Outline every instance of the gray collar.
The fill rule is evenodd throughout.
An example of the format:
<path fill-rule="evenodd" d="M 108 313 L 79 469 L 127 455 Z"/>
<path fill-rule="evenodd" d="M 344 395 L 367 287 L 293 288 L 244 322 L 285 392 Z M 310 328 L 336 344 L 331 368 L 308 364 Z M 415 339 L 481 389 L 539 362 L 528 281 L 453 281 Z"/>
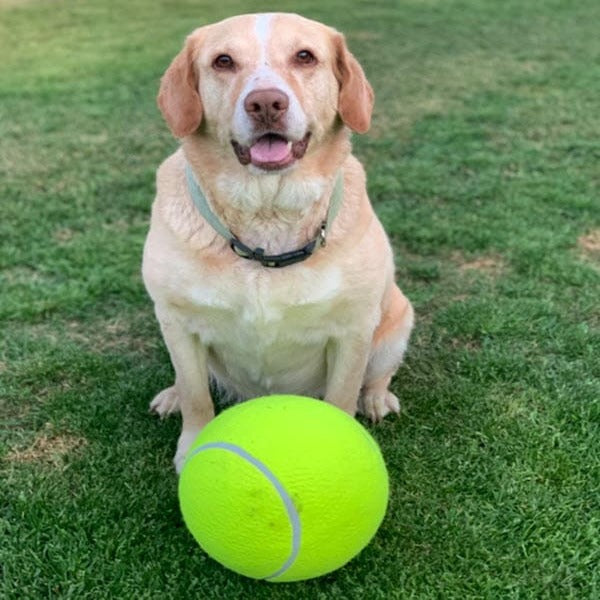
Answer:
<path fill-rule="evenodd" d="M 216 232 L 228 241 L 232 250 L 239 256 L 245 259 L 259 261 L 264 267 L 279 268 L 300 262 L 308 258 L 320 247 L 325 246 L 327 236 L 332 224 L 340 209 L 343 197 L 343 175 L 340 169 L 338 173 L 327 212 L 326 219 L 322 222 L 317 235 L 302 248 L 277 255 L 266 255 L 263 248 L 252 249 L 241 242 L 219 219 L 212 210 L 194 175 L 188 162 L 185 167 L 188 189 L 195 205 L 202 216 Z"/>

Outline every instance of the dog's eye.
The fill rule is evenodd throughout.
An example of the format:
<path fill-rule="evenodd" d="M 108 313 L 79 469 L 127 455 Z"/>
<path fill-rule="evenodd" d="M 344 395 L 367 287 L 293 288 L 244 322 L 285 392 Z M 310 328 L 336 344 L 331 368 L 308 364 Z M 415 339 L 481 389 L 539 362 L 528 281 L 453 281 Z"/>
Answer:
<path fill-rule="evenodd" d="M 295 62 L 302 65 L 310 65 L 315 63 L 316 59 L 313 53 L 308 50 L 304 49 L 296 53 L 295 58 Z"/>
<path fill-rule="evenodd" d="M 213 62 L 213 67 L 218 70 L 233 70 L 235 66 L 235 63 L 231 56 L 227 54 L 221 54 L 216 57 Z"/>

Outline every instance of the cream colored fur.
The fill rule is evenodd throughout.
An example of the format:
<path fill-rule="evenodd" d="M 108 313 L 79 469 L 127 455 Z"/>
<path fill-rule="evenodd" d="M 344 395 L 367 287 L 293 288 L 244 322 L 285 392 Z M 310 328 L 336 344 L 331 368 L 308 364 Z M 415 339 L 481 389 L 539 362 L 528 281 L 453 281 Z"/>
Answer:
<path fill-rule="evenodd" d="M 243 15 L 194 31 L 163 77 L 158 103 L 173 133 L 182 139 L 182 146 L 162 164 L 157 173 L 157 193 L 144 253 L 143 274 L 175 371 L 175 384 L 159 393 L 150 406 L 162 416 L 179 409 L 184 420 L 175 461 L 178 471 L 193 438 L 215 414 L 209 384 L 212 379 L 226 392 L 241 399 L 273 393 L 295 393 L 323 398 L 353 415 L 359 409 L 375 421 L 399 409 L 399 401 L 388 389 L 391 378 L 401 363 L 413 323 L 413 308 L 394 282 L 394 264 L 389 241 L 367 198 L 363 168 L 350 153 L 350 129 L 363 133 L 369 127 L 373 94 L 361 68 L 347 49 L 343 37 L 331 28 L 295 15 Z M 283 90 L 290 100 L 278 130 L 294 142 L 311 132 L 307 153 L 286 168 L 270 170 L 239 162 L 230 143 L 252 144 L 258 128 L 243 106 L 246 95 L 265 88 Z M 297 249 L 313 238 L 326 214 L 337 173 L 341 169 L 344 181 L 343 203 L 323 247 L 305 262 L 275 270 L 237 256 L 196 210 L 188 191 L 183 169 L 188 161 L 215 214 L 247 245 L 274 254 Z M 229 70 L 214 67 L 216 57 L 230 55 L 236 67 Z M 307 49 L 316 57 L 316 63 L 299 63 L 298 52 Z"/>

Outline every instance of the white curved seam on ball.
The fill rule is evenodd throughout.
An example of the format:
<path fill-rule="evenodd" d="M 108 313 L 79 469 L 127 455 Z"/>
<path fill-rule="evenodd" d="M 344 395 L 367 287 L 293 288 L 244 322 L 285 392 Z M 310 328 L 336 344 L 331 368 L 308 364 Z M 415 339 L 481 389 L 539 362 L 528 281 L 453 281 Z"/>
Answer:
<path fill-rule="evenodd" d="M 186 459 L 186 463 L 202 451 L 214 449 L 222 449 L 233 453 L 247 461 L 259 470 L 269 481 L 273 486 L 279 495 L 286 509 L 290 523 L 292 527 L 292 549 L 290 555 L 281 568 L 274 573 L 263 578 L 266 580 L 275 578 L 281 575 L 290 568 L 295 561 L 299 553 L 301 538 L 301 524 L 299 515 L 292 499 L 282 484 L 266 465 L 243 449 L 237 445 L 225 442 L 215 442 L 202 445 L 192 450 Z"/>

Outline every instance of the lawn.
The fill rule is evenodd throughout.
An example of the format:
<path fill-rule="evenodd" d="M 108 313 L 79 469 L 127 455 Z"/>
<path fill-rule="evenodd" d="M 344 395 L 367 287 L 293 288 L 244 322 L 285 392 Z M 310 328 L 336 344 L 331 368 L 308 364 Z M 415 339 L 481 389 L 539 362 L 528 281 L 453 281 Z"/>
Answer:
<path fill-rule="evenodd" d="M 149 400 L 174 377 L 140 275 L 141 250 L 148 224 L 156 167 L 176 146 L 154 103 L 159 78 L 189 30 L 232 14 L 274 8 L 263 2 L 224 1 L 0 0 L 0 367 L 2 500 L 0 507 L 0 597 L 8 599 L 362 599 L 594 599 L 600 597 L 600 5 L 596 0 L 505 0 L 337 0 L 276 3 L 276 9 L 300 12 L 344 31 L 378 95 L 371 133 L 354 137 L 355 152 L 367 167 L 370 196 L 395 246 L 399 284 L 414 303 L 418 321 L 406 362 L 392 385 L 404 404 L 402 416 L 368 428 L 381 446 L 390 473 L 392 497 L 384 523 L 370 546 L 346 567 L 321 579 L 295 584 L 270 584 L 241 578 L 213 562 L 197 548 L 180 519 L 172 461 L 180 419 L 159 420 L 147 412 Z"/>

